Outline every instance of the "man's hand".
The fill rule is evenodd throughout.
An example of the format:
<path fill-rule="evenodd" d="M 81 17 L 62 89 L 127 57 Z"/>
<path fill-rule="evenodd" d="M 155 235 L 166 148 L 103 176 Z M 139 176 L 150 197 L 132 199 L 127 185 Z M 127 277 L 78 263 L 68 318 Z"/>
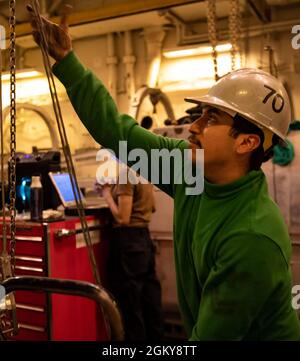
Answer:
<path fill-rule="evenodd" d="M 41 16 L 42 23 L 43 29 L 45 35 L 47 46 L 48 51 L 51 57 L 52 57 L 58 62 L 60 61 L 67 55 L 72 51 L 72 43 L 71 38 L 69 34 L 68 23 L 68 17 L 72 8 L 71 6 L 65 5 L 62 17 L 59 25 L 56 24 Z M 41 42 L 41 35 L 39 29 L 37 16 L 35 14 L 31 5 L 27 5 L 27 9 L 30 15 L 31 19 L 32 33 L 36 43 L 40 46 Z"/>

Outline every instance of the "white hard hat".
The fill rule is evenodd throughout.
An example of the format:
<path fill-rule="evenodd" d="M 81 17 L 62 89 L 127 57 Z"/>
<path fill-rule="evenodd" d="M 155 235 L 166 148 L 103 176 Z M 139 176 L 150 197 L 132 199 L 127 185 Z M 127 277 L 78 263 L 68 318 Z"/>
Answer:
<path fill-rule="evenodd" d="M 291 110 L 289 98 L 283 85 L 279 80 L 268 73 L 258 69 L 244 68 L 230 73 L 223 77 L 212 86 L 207 95 L 197 98 L 185 98 L 186 101 L 198 104 L 206 104 L 220 109 L 232 116 L 238 114 L 251 121 L 264 130 L 268 130 L 272 133 L 278 135 L 281 139 L 285 140 L 291 119 Z"/>

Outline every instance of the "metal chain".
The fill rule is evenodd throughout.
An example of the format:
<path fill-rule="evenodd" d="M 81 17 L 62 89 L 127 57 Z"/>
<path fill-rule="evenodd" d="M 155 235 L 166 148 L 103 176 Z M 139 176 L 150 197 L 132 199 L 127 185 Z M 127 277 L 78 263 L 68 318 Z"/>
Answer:
<path fill-rule="evenodd" d="M 218 73 L 218 69 L 217 58 L 218 56 L 216 48 L 218 40 L 217 39 L 216 18 L 216 1 L 214 0 L 208 0 L 206 1 L 207 5 L 207 16 L 208 34 L 210 43 L 212 47 L 212 54 L 214 66 L 215 78 L 216 82 L 219 78 Z"/>
<path fill-rule="evenodd" d="M 4 144 L 3 121 L 3 115 L 2 92 L 2 69 L 3 65 L 2 60 L 2 50 L 0 45 L 0 119 L 1 153 L 1 193 L 2 215 L 2 254 L 5 254 L 7 251 L 7 232 L 6 215 L 5 192 L 5 187 L 4 166 Z M 1 264 L 0 266 L 0 280 L 1 278 Z M 1 253 L 1 248 L 0 250 L 0 255 Z"/>
<path fill-rule="evenodd" d="M 231 63 L 232 71 L 236 70 L 238 51 L 238 41 L 241 27 L 240 24 L 240 15 L 239 0 L 230 0 L 230 5 L 229 26 L 229 31 L 230 41 L 232 45 L 231 52 Z"/>
<path fill-rule="evenodd" d="M 9 3 L 10 15 L 9 19 L 10 29 L 10 133 L 11 137 L 10 146 L 10 220 L 10 249 L 12 272 L 13 277 L 15 273 L 15 251 L 16 243 L 15 239 L 16 233 L 16 224 L 15 220 L 16 216 L 16 209 L 15 205 L 16 201 L 16 0 L 10 0 Z"/>

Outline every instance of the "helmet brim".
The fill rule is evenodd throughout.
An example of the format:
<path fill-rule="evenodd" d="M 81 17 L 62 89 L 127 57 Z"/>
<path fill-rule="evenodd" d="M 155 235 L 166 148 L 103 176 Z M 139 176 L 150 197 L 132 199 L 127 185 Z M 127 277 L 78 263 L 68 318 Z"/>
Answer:
<path fill-rule="evenodd" d="M 184 100 L 191 103 L 198 104 L 209 105 L 213 107 L 217 108 L 225 112 L 233 117 L 238 114 L 239 114 L 243 117 L 244 117 L 251 122 L 254 122 L 259 128 L 268 129 L 275 134 L 282 140 L 283 140 L 285 144 L 287 144 L 286 140 L 286 136 L 271 126 L 267 126 L 261 122 L 255 119 L 252 115 L 253 114 L 248 114 L 240 113 L 239 110 L 232 105 L 216 97 L 215 97 L 208 94 L 198 98 L 185 98 Z"/>

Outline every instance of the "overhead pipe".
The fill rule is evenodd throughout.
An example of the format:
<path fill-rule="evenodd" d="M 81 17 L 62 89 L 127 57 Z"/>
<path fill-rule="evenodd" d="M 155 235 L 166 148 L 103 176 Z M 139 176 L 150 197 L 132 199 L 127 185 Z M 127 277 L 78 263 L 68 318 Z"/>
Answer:
<path fill-rule="evenodd" d="M 135 94 L 135 74 L 134 69 L 136 61 L 136 57 L 133 54 L 132 35 L 131 31 L 125 31 L 124 36 L 125 54 L 123 58 L 123 62 L 125 65 L 125 77 L 126 91 L 128 95 L 128 99 L 131 101 L 133 98 Z"/>
<path fill-rule="evenodd" d="M 149 66 L 148 65 L 147 85 L 151 88 L 155 88 L 157 85 L 160 68 L 162 57 L 162 52 L 163 42 L 165 38 L 166 34 L 166 28 L 163 26 L 156 26 L 148 28 L 145 28 L 143 32 L 147 48 L 147 58 Z"/>
<path fill-rule="evenodd" d="M 178 16 L 170 10 L 164 10 L 159 12 L 159 15 L 163 17 L 176 27 L 177 46 L 189 45 L 201 43 L 207 43 L 209 40 L 208 35 L 206 31 L 199 34 L 192 34 L 188 33 L 187 28 L 188 24 L 185 22 Z M 239 37 L 242 38 L 248 37 L 250 38 L 259 36 L 264 35 L 268 33 L 290 31 L 292 27 L 298 21 L 295 19 L 273 22 L 266 24 L 247 26 L 241 27 Z M 228 40 L 229 36 L 229 30 L 218 30 L 218 38 L 220 41 L 224 40 Z"/>
<path fill-rule="evenodd" d="M 108 35 L 107 33 L 107 50 L 108 54 L 107 56 L 106 63 L 108 67 L 108 89 L 113 99 L 116 100 L 117 98 L 117 72 L 118 58 L 116 57 L 115 50 L 115 37 L 113 33 L 109 33 Z"/>
<path fill-rule="evenodd" d="M 151 11 L 155 11 L 164 8 L 190 4 L 199 2 L 199 0 L 146 0 L 142 1 L 128 0 L 117 3 L 107 1 L 103 6 L 99 6 L 96 8 L 72 13 L 69 18 L 69 26 L 79 25 L 106 20 L 107 20 L 124 16 L 128 16 Z M 23 36 L 31 34 L 31 26 L 29 22 L 18 24 L 16 28 L 17 37 Z M 55 23 L 59 23 L 61 17 L 57 16 L 49 19 Z M 7 35 L 9 32 L 9 26 L 6 27 Z"/>

